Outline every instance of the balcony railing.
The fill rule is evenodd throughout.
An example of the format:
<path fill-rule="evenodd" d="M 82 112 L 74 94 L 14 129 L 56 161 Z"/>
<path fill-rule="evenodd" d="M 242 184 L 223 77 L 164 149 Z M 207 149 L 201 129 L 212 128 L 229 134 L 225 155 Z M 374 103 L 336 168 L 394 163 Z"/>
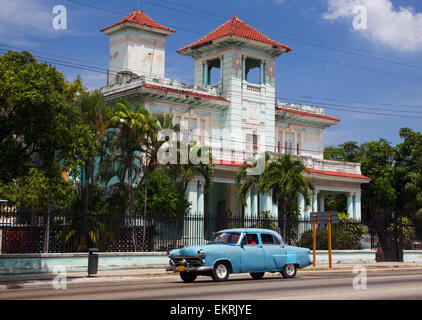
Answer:
<path fill-rule="evenodd" d="M 127 89 L 134 88 L 140 86 L 144 82 L 169 87 L 180 90 L 186 90 L 202 94 L 217 96 L 221 96 L 222 94 L 221 86 L 195 86 L 197 85 L 183 83 L 176 80 L 163 77 L 151 76 L 146 75 L 136 76 L 135 74 L 122 76 L 119 81 L 101 89 L 103 93 L 117 90 L 123 87 L 127 90 Z"/>
<path fill-rule="evenodd" d="M 307 156 L 292 156 L 292 158 L 297 159 L 303 161 L 307 168 L 323 171 L 327 171 L 344 173 L 357 174 L 361 174 L 361 167 L 360 163 L 354 163 L 338 161 L 318 159 Z M 212 153 L 214 162 L 224 160 L 224 162 L 231 162 L 242 163 L 250 157 L 258 158 L 263 157 L 263 154 L 252 151 L 246 151 L 222 148 L 213 148 Z M 272 153 L 273 156 L 280 154 L 278 153 Z"/>

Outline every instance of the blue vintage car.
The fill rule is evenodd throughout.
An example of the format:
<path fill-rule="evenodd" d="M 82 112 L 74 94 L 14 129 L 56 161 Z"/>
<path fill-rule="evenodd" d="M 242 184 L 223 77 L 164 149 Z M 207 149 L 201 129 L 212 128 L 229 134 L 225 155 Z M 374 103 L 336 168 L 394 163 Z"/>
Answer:
<path fill-rule="evenodd" d="M 185 247 L 180 249 L 175 249 L 167 253 L 170 259 L 167 271 L 179 271 L 181 277 L 184 282 L 193 282 L 198 275 L 205 275 L 210 276 L 216 281 L 224 281 L 228 279 L 230 273 L 250 273 L 253 279 L 260 279 L 264 276 L 265 272 L 281 272 L 282 276 L 286 278 L 295 278 L 298 269 L 306 267 L 312 263 L 309 254 L 310 250 L 306 248 L 295 247 L 287 245 L 279 234 L 271 230 L 250 228 L 244 228 L 240 229 L 229 229 L 220 231 L 215 234 L 209 244 Z"/>

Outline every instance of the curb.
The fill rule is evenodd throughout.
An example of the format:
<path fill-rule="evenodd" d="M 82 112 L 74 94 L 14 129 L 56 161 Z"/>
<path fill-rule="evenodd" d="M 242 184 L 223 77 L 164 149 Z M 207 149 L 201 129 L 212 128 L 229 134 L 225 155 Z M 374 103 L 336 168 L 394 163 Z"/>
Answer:
<path fill-rule="evenodd" d="M 126 275 L 122 274 L 116 275 L 104 275 L 87 277 L 77 276 L 73 278 L 71 276 L 67 277 L 72 279 L 67 283 L 72 284 L 87 284 L 104 284 L 122 281 L 149 281 L 153 280 L 158 281 L 162 279 L 169 279 L 180 276 L 178 273 L 170 273 L 156 272 L 158 273 L 136 274 Z M 16 289 L 35 288 L 52 288 L 52 279 L 18 280 L 8 280 L 0 282 L 0 291 L 4 291 Z M 297 275 L 320 275 L 336 273 L 349 273 L 353 271 L 354 266 L 345 266 L 345 267 L 329 269 L 326 267 L 317 268 L 309 267 L 298 271 Z M 415 265 L 371 266 L 359 265 L 372 272 L 377 271 L 417 270 L 422 271 L 422 265 Z M 232 275 L 236 277 L 247 275 L 248 273 Z M 275 277 L 277 273 L 268 273 L 272 276 Z"/>

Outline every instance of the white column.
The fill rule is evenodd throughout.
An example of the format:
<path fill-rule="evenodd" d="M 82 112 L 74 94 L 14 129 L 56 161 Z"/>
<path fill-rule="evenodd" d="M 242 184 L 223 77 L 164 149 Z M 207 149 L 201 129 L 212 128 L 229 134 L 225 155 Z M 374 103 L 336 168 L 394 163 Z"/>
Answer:
<path fill-rule="evenodd" d="M 353 218 L 354 214 L 353 197 L 353 193 L 348 193 L 347 196 L 347 212 L 350 218 Z"/>
<path fill-rule="evenodd" d="M 355 220 L 360 222 L 361 220 L 361 194 L 362 193 L 358 192 L 355 194 L 355 198 L 354 211 L 355 212 L 354 216 Z"/>
<path fill-rule="evenodd" d="M 270 193 L 266 195 L 266 205 L 264 210 L 272 211 L 272 194 L 270 191 Z"/>
<path fill-rule="evenodd" d="M 194 230 L 197 242 L 198 243 L 205 243 L 204 234 L 204 190 L 203 181 L 202 183 L 198 183 L 197 188 L 197 219 L 198 219 L 195 223 Z"/>
<path fill-rule="evenodd" d="M 325 210 L 325 196 L 324 194 L 320 194 L 319 197 L 319 206 L 318 211 L 320 212 L 324 212 Z"/>
<path fill-rule="evenodd" d="M 272 219 L 274 220 L 278 220 L 278 205 L 276 199 L 272 199 Z"/>
<path fill-rule="evenodd" d="M 258 194 L 254 193 L 252 195 L 251 213 L 251 217 L 257 217 L 258 215 L 258 209 L 259 211 L 258 204 Z"/>
<path fill-rule="evenodd" d="M 304 196 L 301 194 L 299 194 L 298 197 L 298 202 L 299 216 L 302 220 L 303 219 L 305 218 L 305 203 Z"/>
<path fill-rule="evenodd" d="M 312 194 L 312 212 L 318 212 L 318 191 L 316 191 L 316 192 Z"/>
<path fill-rule="evenodd" d="M 185 246 L 192 245 L 195 243 L 193 238 L 195 235 L 195 226 L 197 222 L 196 218 L 194 218 L 198 216 L 198 191 L 197 182 L 192 182 L 188 184 L 185 195 L 188 201 L 191 205 L 184 223 L 184 232 L 183 241 Z"/>
<path fill-rule="evenodd" d="M 246 194 L 245 201 L 246 199 L 246 204 L 244 208 L 244 217 L 246 218 L 250 218 L 252 214 L 252 202 L 251 193 L 249 189 Z"/>

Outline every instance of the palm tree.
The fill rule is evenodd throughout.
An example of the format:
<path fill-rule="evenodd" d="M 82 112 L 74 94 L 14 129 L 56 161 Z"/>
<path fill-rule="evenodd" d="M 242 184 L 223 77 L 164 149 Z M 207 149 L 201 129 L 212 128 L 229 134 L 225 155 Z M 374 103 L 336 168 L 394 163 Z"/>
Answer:
<path fill-rule="evenodd" d="M 257 166 L 259 160 L 256 160 L 254 164 L 251 164 L 245 161 L 239 169 L 236 175 L 236 179 L 235 179 L 238 190 L 236 195 L 242 207 L 247 206 L 246 200 L 246 196 L 248 192 L 258 194 L 262 192 L 260 185 L 261 175 L 252 175 L 248 174 L 248 170 L 253 167 Z M 264 159 L 265 163 L 265 166 L 267 166 L 270 159 L 270 155 L 266 154 Z M 258 197 L 258 202 L 257 206 L 260 207 L 259 200 L 259 195 Z"/>
<path fill-rule="evenodd" d="M 111 119 L 113 128 L 115 129 L 113 139 L 109 145 L 110 152 L 109 157 L 109 168 L 116 173 L 115 176 L 118 180 L 116 185 L 120 191 L 127 192 L 128 200 L 127 212 L 133 212 L 135 208 L 135 193 L 145 177 L 145 175 L 142 171 L 145 164 L 145 158 L 151 157 L 154 153 L 154 142 L 156 139 L 159 127 L 156 117 L 151 116 L 148 110 L 144 109 L 140 104 L 131 104 L 127 99 L 120 99 L 115 105 L 113 115 Z"/>
<path fill-rule="evenodd" d="M 110 125 L 111 110 L 110 106 L 105 103 L 103 95 L 98 89 L 93 91 L 81 93 L 77 100 L 83 116 L 84 121 L 89 125 L 90 130 L 94 136 L 99 148 L 98 152 L 100 156 L 100 164 L 105 152 L 105 148 L 104 141 L 106 132 Z M 87 214 L 89 201 L 90 189 L 90 183 L 91 187 L 96 183 L 95 178 L 95 154 L 86 161 L 86 162 L 82 172 L 84 177 L 85 193 L 85 209 L 84 207 L 85 214 Z"/>
<path fill-rule="evenodd" d="M 312 182 L 301 174 L 306 171 L 306 167 L 302 161 L 298 160 L 293 160 L 289 154 L 285 154 L 276 157 L 270 161 L 264 172 L 260 177 L 258 185 L 258 189 L 265 193 L 273 192 L 278 206 L 282 208 L 284 224 L 283 225 L 283 236 L 286 240 L 286 235 L 287 215 L 296 204 L 296 200 L 301 193 L 305 200 L 305 206 L 309 206 L 311 202 L 311 193 L 314 192 L 315 188 Z"/>

